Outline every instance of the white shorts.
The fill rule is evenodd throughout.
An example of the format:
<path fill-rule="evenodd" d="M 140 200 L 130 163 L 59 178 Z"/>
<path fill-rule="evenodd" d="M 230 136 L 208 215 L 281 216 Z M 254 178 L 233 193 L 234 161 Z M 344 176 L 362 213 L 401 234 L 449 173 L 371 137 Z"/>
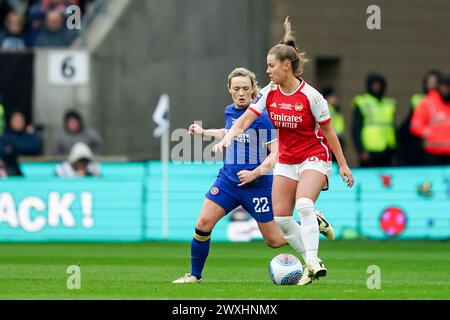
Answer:
<path fill-rule="evenodd" d="M 299 181 L 300 176 L 304 170 L 313 170 L 318 171 L 322 173 L 326 176 L 326 184 L 322 190 L 328 190 L 328 182 L 332 169 L 332 162 L 320 160 L 315 157 L 311 157 L 306 160 L 300 164 L 286 164 L 276 163 L 274 170 L 274 176 L 278 175 L 287 177 L 294 180 Z"/>

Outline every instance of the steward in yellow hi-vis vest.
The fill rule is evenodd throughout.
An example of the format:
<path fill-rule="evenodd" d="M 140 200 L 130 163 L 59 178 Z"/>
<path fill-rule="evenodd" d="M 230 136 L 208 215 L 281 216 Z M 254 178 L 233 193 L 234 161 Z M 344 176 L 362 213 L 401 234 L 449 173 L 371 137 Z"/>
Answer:
<path fill-rule="evenodd" d="M 359 154 L 360 164 L 363 167 L 369 167 L 390 166 L 397 146 L 395 122 L 396 104 L 395 100 L 384 96 L 386 88 L 386 80 L 382 75 L 372 74 L 367 77 L 367 93 L 356 96 L 353 101 L 354 114 L 353 125 L 353 137 L 356 148 Z"/>
<path fill-rule="evenodd" d="M 405 119 L 399 128 L 398 133 L 398 150 L 397 154 L 398 165 L 403 166 L 418 166 L 425 165 L 425 151 L 424 151 L 422 139 L 411 134 L 410 129 L 411 120 L 415 111 L 420 103 L 431 90 L 437 89 L 438 84 L 438 80 L 441 74 L 438 70 L 430 70 L 422 77 L 422 93 L 417 93 L 413 94 L 410 100 L 409 112 Z"/>

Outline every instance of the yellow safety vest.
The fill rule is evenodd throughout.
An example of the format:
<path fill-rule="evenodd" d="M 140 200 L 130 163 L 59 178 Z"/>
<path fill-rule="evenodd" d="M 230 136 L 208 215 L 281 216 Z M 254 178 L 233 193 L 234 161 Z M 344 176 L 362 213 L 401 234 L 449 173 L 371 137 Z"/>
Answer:
<path fill-rule="evenodd" d="M 342 114 L 338 112 L 334 106 L 332 104 L 328 103 L 328 105 L 332 120 L 332 124 L 334 129 L 335 130 L 337 135 L 344 135 L 345 133 L 345 120 Z"/>
<path fill-rule="evenodd" d="M 382 152 L 388 149 L 396 149 L 395 122 L 396 103 L 394 99 L 385 97 L 380 100 L 367 93 L 356 97 L 355 98 L 353 103 L 358 107 L 363 117 L 363 126 L 361 134 L 361 137 L 364 150 L 368 152 Z"/>

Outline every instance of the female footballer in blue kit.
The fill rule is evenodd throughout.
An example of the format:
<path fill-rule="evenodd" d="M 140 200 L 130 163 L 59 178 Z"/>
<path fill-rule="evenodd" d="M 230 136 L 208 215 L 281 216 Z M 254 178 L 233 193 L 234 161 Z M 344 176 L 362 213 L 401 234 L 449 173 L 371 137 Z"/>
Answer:
<path fill-rule="evenodd" d="M 201 275 L 209 252 L 211 233 L 216 223 L 228 213 L 240 205 L 255 219 L 266 243 L 269 247 L 276 248 L 286 245 L 287 243 L 281 230 L 274 220 L 271 198 L 272 180 L 271 170 L 276 163 L 277 151 L 277 143 L 273 125 L 266 113 L 257 119 L 248 130 L 236 138 L 233 143 L 233 148 L 227 148 L 224 165 L 212 187 L 207 194 L 197 222 L 195 231 L 191 244 L 191 272 L 172 282 L 176 283 L 199 283 L 202 279 Z M 255 97 L 258 91 L 255 74 L 244 68 L 237 68 L 230 73 L 228 80 L 228 89 L 234 103 L 226 107 L 225 111 L 226 129 L 215 129 L 205 130 L 195 123 L 189 127 L 190 134 L 195 134 L 223 138 L 226 132 L 245 111 Z M 321 219 L 325 218 L 317 211 L 318 222 L 322 226 L 321 231 L 329 238 L 334 238 L 334 232 L 329 223 L 321 223 Z M 272 151 L 267 158 L 261 159 L 268 151 Z M 302 256 L 305 252 L 299 252 Z"/>

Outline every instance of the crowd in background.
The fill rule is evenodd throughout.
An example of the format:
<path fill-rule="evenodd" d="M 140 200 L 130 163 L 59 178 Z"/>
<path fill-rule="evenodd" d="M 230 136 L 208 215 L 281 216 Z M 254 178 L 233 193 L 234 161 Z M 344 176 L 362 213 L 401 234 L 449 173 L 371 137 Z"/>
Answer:
<path fill-rule="evenodd" d="M 397 129 L 396 122 L 397 105 L 395 99 L 386 95 L 387 89 L 387 80 L 380 74 L 369 74 L 366 83 L 366 92 L 359 95 L 354 98 L 351 106 L 353 115 L 351 133 L 353 143 L 358 155 L 359 165 L 363 167 L 410 166 L 433 165 L 450 165 L 450 74 L 445 74 L 433 69 L 425 74 L 422 81 L 422 91 L 412 95 L 407 117 Z M 328 102 L 334 128 L 342 145 L 348 144 L 345 140 L 346 125 L 339 106 L 339 97 L 333 88 L 326 88 L 323 93 Z"/>
<path fill-rule="evenodd" d="M 80 114 L 75 111 L 67 111 L 64 117 L 63 134 L 59 135 L 53 147 L 52 155 L 65 157 L 68 159 L 55 167 L 55 176 L 62 177 L 99 176 L 100 172 L 99 166 L 95 161 L 95 155 L 100 155 L 102 152 L 103 141 L 99 134 L 94 129 L 86 127 Z M 43 140 L 41 135 L 37 133 L 33 125 L 25 118 L 24 114 L 19 111 L 14 111 L 6 122 L 2 117 L 0 122 L 4 124 L 0 133 L 0 177 L 23 176 L 19 163 L 19 158 L 25 156 L 39 156 L 43 154 Z M 0 101 L 0 114 L 4 115 L 4 108 Z"/>
<path fill-rule="evenodd" d="M 67 10 L 69 6 L 76 5 L 81 9 L 81 13 L 88 11 L 93 0 L 0 0 L 0 51 L 13 52 L 19 52 L 31 47 L 65 47 L 71 45 L 78 35 L 78 29 L 70 30 L 65 23 L 69 16 Z M 94 155 L 101 153 L 102 139 L 95 130 L 86 127 L 80 114 L 74 111 L 68 111 L 64 119 L 64 131 L 52 148 L 52 155 L 67 157 L 67 161 L 63 162 L 54 169 L 56 175 L 65 177 L 99 175 L 99 169 L 95 164 Z M 2 96 L 0 91 L 0 177 L 13 176 L 21 176 L 22 172 L 18 163 L 19 158 L 25 156 L 39 156 L 43 154 L 43 139 L 40 133 L 21 111 L 13 111 L 15 106 L 4 106 Z M 11 112 L 6 112 L 6 107 Z"/>
<path fill-rule="evenodd" d="M 7 51 L 18 51 L 23 50 L 29 47 L 62 47 L 69 46 L 78 35 L 78 29 L 70 30 L 66 26 L 66 20 L 68 17 L 67 8 L 72 5 L 78 5 L 83 13 L 87 10 L 92 0 L 0 0 L 0 50 Z"/>

